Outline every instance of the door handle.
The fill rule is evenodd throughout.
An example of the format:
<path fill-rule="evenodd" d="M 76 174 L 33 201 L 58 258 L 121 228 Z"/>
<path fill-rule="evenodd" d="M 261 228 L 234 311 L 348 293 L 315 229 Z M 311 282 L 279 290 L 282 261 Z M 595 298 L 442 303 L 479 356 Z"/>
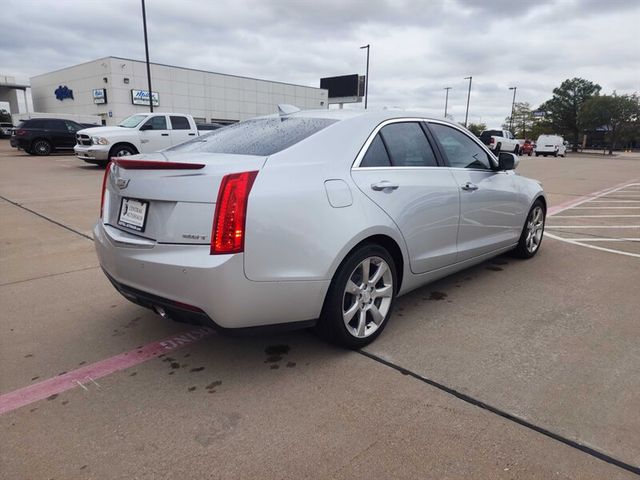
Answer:
<path fill-rule="evenodd" d="M 396 184 L 393 184 L 386 180 L 384 180 L 377 183 L 372 184 L 371 187 L 373 190 L 378 191 L 387 190 L 385 189 L 395 190 L 400 186 Z"/>
<path fill-rule="evenodd" d="M 187 135 L 191 136 L 195 136 L 195 133 L 190 133 Z"/>
<path fill-rule="evenodd" d="M 167 133 L 162 133 L 161 136 L 169 136 L 169 134 Z"/>
<path fill-rule="evenodd" d="M 473 191 L 478 190 L 478 186 L 470 182 L 467 182 L 466 184 L 461 187 L 461 189 L 468 191 Z"/>

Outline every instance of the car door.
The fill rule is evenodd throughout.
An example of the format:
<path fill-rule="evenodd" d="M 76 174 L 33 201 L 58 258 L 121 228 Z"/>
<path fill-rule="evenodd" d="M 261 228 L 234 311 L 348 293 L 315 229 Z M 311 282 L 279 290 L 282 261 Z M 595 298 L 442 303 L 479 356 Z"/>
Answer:
<path fill-rule="evenodd" d="M 63 140 L 64 144 L 63 148 L 67 149 L 71 149 L 75 146 L 76 142 L 76 132 L 84 128 L 84 127 L 77 123 L 70 121 L 65 120 L 64 122 L 66 129 L 66 133 Z"/>
<path fill-rule="evenodd" d="M 170 131 L 167 124 L 167 119 L 165 115 L 155 115 L 148 119 L 140 128 L 140 140 L 143 153 L 144 152 L 155 152 L 171 146 L 171 140 Z"/>
<path fill-rule="evenodd" d="M 172 145 L 176 145 L 184 142 L 196 136 L 195 131 L 191 127 L 190 123 L 187 117 L 175 115 L 170 115 L 171 131 L 171 141 Z"/>
<path fill-rule="evenodd" d="M 54 148 L 59 149 L 65 149 L 69 148 L 67 145 L 68 140 L 67 139 L 68 131 L 64 120 L 50 119 L 45 121 L 46 134 L 51 141 Z"/>
<path fill-rule="evenodd" d="M 527 207 L 522 194 L 518 192 L 513 171 L 498 171 L 496 159 L 478 142 L 462 130 L 451 125 L 437 122 L 429 122 L 428 127 L 447 162 L 450 170 L 455 179 L 460 192 L 460 224 L 457 240 L 458 261 L 464 261 L 516 243 L 519 237 Z"/>
<path fill-rule="evenodd" d="M 459 194 L 458 187 L 449 169 L 439 164 L 433 148 L 428 139 L 419 119 L 411 120 L 392 120 L 384 123 L 373 132 L 356 160 L 351 176 L 362 192 L 388 214 L 397 225 L 406 243 L 411 269 L 414 273 L 422 273 L 440 268 L 454 263 L 456 258 L 456 242 L 459 217 Z"/>

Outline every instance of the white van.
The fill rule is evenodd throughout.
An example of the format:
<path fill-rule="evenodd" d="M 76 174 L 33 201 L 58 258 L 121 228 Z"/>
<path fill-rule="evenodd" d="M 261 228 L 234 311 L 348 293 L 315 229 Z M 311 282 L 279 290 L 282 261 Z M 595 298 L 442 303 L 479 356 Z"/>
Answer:
<path fill-rule="evenodd" d="M 566 149 L 567 142 L 565 142 L 562 136 L 556 135 L 540 135 L 536 143 L 536 147 L 535 152 L 536 156 L 542 155 L 546 156 L 549 155 L 565 157 Z"/>

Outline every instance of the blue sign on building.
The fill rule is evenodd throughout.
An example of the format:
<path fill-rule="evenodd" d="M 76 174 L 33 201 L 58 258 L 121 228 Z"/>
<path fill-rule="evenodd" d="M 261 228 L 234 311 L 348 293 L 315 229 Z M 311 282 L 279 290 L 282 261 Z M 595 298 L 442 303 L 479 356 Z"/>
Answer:
<path fill-rule="evenodd" d="M 73 94 L 73 90 L 69 89 L 66 85 L 64 86 L 59 86 L 54 92 L 57 99 L 61 101 L 67 98 L 74 99 Z"/>

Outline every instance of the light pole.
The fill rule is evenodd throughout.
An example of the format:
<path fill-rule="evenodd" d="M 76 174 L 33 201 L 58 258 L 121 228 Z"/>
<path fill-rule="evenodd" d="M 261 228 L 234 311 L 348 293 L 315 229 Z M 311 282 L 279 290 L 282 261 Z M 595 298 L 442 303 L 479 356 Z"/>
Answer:
<path fill-rule="evenodd" d="M 150 112 L 154 113 L 153 112 L 153 100 L 152 93 L 151 78 L 149 58 L 148 40 L 147 35 L 146 15 L 145 4 L 145 0 L 141 0 L 142 6 L 143 26 L 144 32 L 144 36 L 146 59 L 146 64 L 148 83 L 148 91 L 150 107 Z"/>
<path fill-rule="evenodd" d="M 370 48 L 370 44 L 360 47 L 360 49 L 366 49 L 367 51 L 366 69 L 365 84 L 365 107 L 363 108 L 367 109 L 368 99 L 368 92 L 369 70 L 369 64 Z"/>
<path fill-rule="evenodd" d="M 468 95 L 466 107 L 465 122 L 465 129 L 467 126 L 469 108 L 472 80 L 472 76 L 468 76 L 470 77 L 466 77 L 463 79 L 468 79 L 469 81 Z"/>
<path fill-rule="evenodd" d="M 513 100 L 511 103 L 511 117 L 509 117 L 509 130 L 512 134 L 513 132 L 513 110 L 515 109 L 516 103 L 516 90 L 518 90 L 518 87 L 509 87 L 509 90 L 513 90 Z"/>
<path fill-rule="evenodd" d="M 449 90 L 453 88 L 451 87 L 446 87 L 444 89 L 446 90 L 445 105 L 445 109 L 444 116 L 446 119 L 447 115 L 448 101 Z"/>

